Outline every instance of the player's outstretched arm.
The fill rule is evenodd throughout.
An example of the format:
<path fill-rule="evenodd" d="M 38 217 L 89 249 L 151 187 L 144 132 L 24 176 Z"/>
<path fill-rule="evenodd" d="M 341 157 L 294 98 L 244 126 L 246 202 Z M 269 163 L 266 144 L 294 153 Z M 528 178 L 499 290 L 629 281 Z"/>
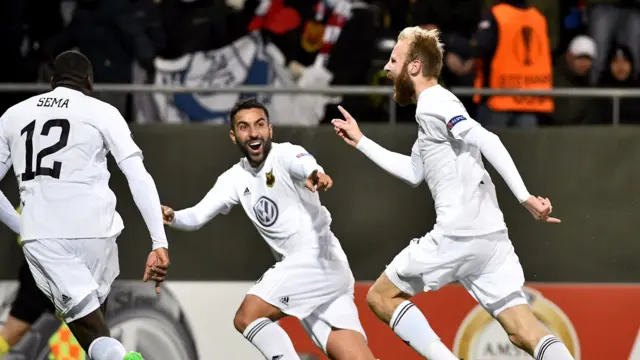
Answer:
<path fill-rule="evenodd" d="M 160 203 L 158 192 L 154 181 L 145 168 L 143 163 L 141 154 L 139 152 L 134 155 L 128 157 L 118 162 L 118 165 L 127 179 L 133 199 L 141 214 L 150 233 L 152 241 L 152 250 L 148 256 L 145 266 L 143 281 L 154 280 L 155 284 L 156 293 L 160 294 L 160 284 L 166 280 L 167 271 L 169 266 L 168 243 L 162 222 L 162 218 L 161 214 L 158 210 Z"/>
<path fill-rule="evenodd" d="M 18 235 L 20 232 L 20 216 L 2 192 L 0 192 L 0 220 L 4 223 L 13 231 Z M 12 166 L 11 154 L 8 141 L 4 134 L 2 124 L 5 119 L 4 114 L 0 119 L 0 180 L 2 180 Z"/>
<path fill-rule="evenodd" d="M 6 225 L 14 232 L 19 235 L 20 233 L 20 215 L 6 197 L 2 191 L 0 191 L 0 221 Z M 4 163 L 0 163 L 0 182 L 4 177 L 11 166 Z"/>
<path fill-rule="evenodd" d="M 524 205 L 537 220 L 542 220 L 552 223 L 559 223 L 561 220 L 549 216 L 551 212 L 551 205 L 549 199 L 545 199 L 533 196 L 529 193 L 519 173 L 516 166 L 509 153 L 497 135 L 496 135 L 479 125 L 477 125 L 461 134 L 461 138 L 467 143 L 478 148 L 485 157 L 502 177 L 518 200 L 518 201 Z"/>
<path fill-rule="evenodd" d="M 228 213 L 233 206 L 240 201 L 233 195 L 233 189 L 223 174 L 210 191 L 205 196 L 199 203 L 192 207 L 175 212 L 170 207 L 162 206 L 162 212 L 165 223 L 173 228 L 190 231 L 197 230 L 214 218 L 216 215 Z"/>
<path fill-rule="evenodd" d="M 157 210 L 161 207 L 158 192 L 155 183 L 153 179 L 144 166 L 141 156 L 137 155 L 133 155 L 119 162 L 118 165 L 127 179 L 134 201 L 140 212 L 150 233 L 153 244 L 153 250 L 160 248 L 168 248 L 168 243 L 162 220 L 161 213 Z"/>
<path fill-rule="evenodd" d="M 358 149 L 371 160 L 387 172 L 414 187 L 420 185 L 424 178 L 423 164 L 417 149 L 417 144 L 414 144 L 411 156 L 396 153 L 386 149 L 363 135 L 356 121 L 345 109 L 340 106 L 339 109 L 346 119 L 337 119 L 331 120 L 337 135 L 343 139 L 348 144 Z"/>

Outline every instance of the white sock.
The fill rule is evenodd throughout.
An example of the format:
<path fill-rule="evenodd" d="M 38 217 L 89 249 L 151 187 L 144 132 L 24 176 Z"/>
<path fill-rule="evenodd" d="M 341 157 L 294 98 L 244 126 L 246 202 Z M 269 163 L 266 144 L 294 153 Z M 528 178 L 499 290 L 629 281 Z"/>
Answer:
<path fill-rule="evenodd" d="M 93 360 L 121 360 L 125 357 L 126 351 L 123 345 L 117 340 L 113 338 L 107 337 L 101 337 L 94 340 L 89 347 L 88 353 L 89 357 Z"/>
<path fill-rule="evenodd" d="M 392 316 L 390 323 L 391 328 L 397 335 L 422 356 L 431 360 L 459 360 L 442 342 L 430 326 L 426 318 L 418 308 L 411 301 L 405 301 L 397 307 Z"/>
<path fill-rule="evenodd" d="M 257 348 L 260 350 L 267 360 L 300 360 L 288 335 L 281 327 L 267 318 L 259 318 L 251 323 L 244 331 L 243 336 L 253 344 Z"/>
<path fill-rule="evenodd" d="M 534 351 L 534 355 L 535 359 L 540 360 L 573 360 L 574 358 L 566 347 L 561 340 L 552 335 L 546 335 L 539 341 Z"/>

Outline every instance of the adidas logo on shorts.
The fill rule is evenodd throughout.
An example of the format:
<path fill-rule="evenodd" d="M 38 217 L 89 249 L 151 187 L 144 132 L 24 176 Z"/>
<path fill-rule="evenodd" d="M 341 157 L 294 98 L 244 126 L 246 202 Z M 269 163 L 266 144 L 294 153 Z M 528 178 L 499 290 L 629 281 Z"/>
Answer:
<path fill-rule="evenodd" d="M 71 302 L 71 298 L 66 295 L 63 294 L 61 298 L 62 298 L 62 300 L 63 304 L 67 304 L 70 300 Z"/>
<path fill-rule="evenodd" d="M 289 299 L 289 297 L 288 296 L 284 296 L 280 298 L 280 302 L 284 304 L 284 305 L 288 305 Z"/>
<path fill-rule="evenodd" d="M 243 195 L 249 195 L 251 194 L 249 189 L 247 188 L 246 187 L 243 193 Z"/>

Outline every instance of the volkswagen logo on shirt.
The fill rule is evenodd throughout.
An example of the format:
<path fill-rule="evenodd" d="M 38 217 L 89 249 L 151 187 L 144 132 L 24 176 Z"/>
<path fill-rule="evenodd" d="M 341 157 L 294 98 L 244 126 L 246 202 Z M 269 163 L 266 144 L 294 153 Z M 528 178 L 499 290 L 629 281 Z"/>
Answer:
<path fill-rule="evenodd" d="M 277 205 L 272 200 L 265 196 L 261 196 L 257 201 L 253 208 L 255 215 L 259 223 L 265 227 L 269 227 L 273 225 L 277 220 L 279 213 Z"/>

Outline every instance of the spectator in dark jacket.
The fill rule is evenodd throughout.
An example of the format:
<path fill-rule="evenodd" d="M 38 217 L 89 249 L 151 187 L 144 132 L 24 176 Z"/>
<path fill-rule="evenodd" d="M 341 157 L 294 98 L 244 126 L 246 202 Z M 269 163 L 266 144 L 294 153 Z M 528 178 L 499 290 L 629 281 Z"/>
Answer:
<path fill-rule="evenodd" d="M 193 52 L 213 50 L 229 44 L 235 39 L 229 37 L 228 29 L 235 26 L 233 18 L 229 8 L 225 5 L 224 1 L 210 0 L 164 0 L 160 6 L 161 10 L 162 23 L 166 34 L 166 48 L 158 56 L 168 59 L 174 59 Z"/>
<path fill-rule="evenodd" d="M 73 48 L 77 48 L 88 57 L 93 66 L 94 74 L 95 83 L 132 83 L 133 64 L 136 59 L 147 72 L 153 72 L 153 61 L 156 55 L 156 49 L 147 33 L 146 24 L 142 23 L 136 19 L 135 9 L 131 0 L 77 0 L 77 6 L 71 22 L 64 32 L 51 40 L 47 50 L 52 58 L 61 52 Z M 126 116 L 125 112 L 127 99 L 127 94 L 115 93 L 97 94 L 100 98 L 116 107 Z"/>
<path fill-rule="evenodd" d="M 441 31 L 441 38 L 446 45 L 445 63 L 441 75 L 441 79 L 447 87 L 461 86 L 466 87 L 472 87 L 474 82 L 475 66 L 471 51 L 470 42 L 481 19 L 484 0 L 452 0 L 448 1 L 436 0 L 421 0 L 415 2 L 411 10 L 412 18 L 412 24 L 426 28 L 435 28 Z M 460 97 L 466 108 L 474 117 L 476 107 L 470 97 Z"/>
<path fill-rule="evenodd" d="M 597 55 L 597 50 L 594 40 L 585 35 L 581 35 L 574 38 L 569 45 L 567 52 L 562 56 L 557 59 L 554 70 L 554 79 L 553 83 L 555 88 L 583 88 L 589 86 L 589 72 L 592 66 L 593 60 Z M 552 115 L 553 124 L 558 125 L 574 125 L 586 123 L 588 118 L 594 114 L 593 99 L 581 97 L 559 97 L 555 99 L 555 109 Z"/>
<path fill-rule="evenodd" d="M 600 78 L 599 87 L 608 88 L 638 88 L 640 83 L 634 73 L 634 59 L 629 48 L 624 45 L 615 45 L 609 53 L 606 64 L 609 64 Z M 640 124 L 640 104 L 639 99 L 629 98 L 620 99 L 620 123 L 633 124 Z M 602 99 L 598 102 L 599 116 L 594 123 L 612 123 L 613 101 L 610 99 Z"/>
<path fill-rule="evenodd" d="M 601 55 L 594 61 L 594 65 L 592 71 L 592 83 L 597 84 L 599 75 L 606 71 L 607 63 L 604 56 L 609 53 L 613 43 L 622 44 L 628 47 L 634 58 L 634 70 L 639 65 L 637 57 L 640 57 L 640 41 L 637 40 L 640 35 L 640 0 L 587 0 L 588 8 L 588 14 L 589 34 L 595 40 Z"/>
<path fill-rule="evenodd" d="M 28 82 L 28 69 L 24 64 L 25 60 L 21 48 L 25 35 L 24 26 L 26 7 L 26 3 L 21 0 L 2 0 L 0 3 L 0 34 L 2 34 L 2 42 L 0 42 L 0 82 Z M 17 103 L 25 99 L 29 95 L 22 93 L 3 93 L 0 97 L 0 112 L 4 113 L 5 110 Z"/>

